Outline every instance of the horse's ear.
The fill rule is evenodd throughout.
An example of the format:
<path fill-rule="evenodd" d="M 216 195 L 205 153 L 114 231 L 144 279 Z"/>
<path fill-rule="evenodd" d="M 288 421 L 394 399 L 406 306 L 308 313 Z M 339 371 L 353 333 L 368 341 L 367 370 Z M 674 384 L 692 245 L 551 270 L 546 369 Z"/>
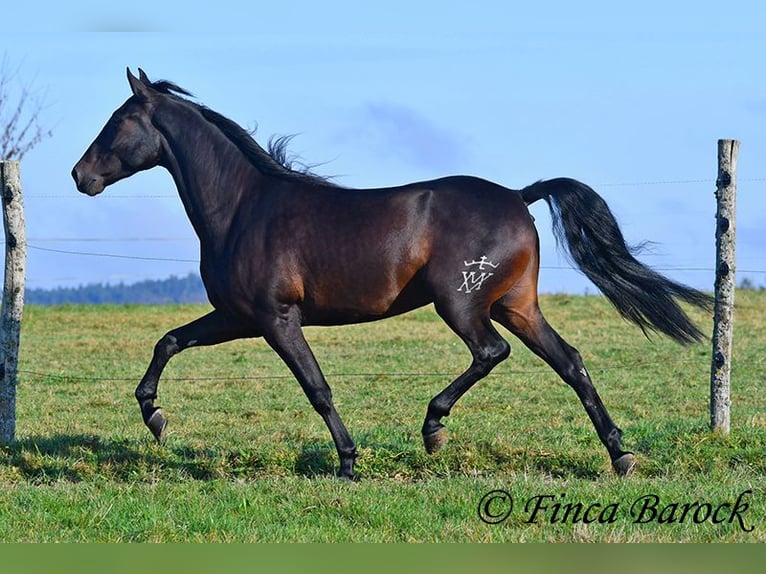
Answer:
<path fill-rule="evenodd" d="M 134 95 L 140 99 L 140 100 L 145 101 L 149 99 L 151 91 L 149 87 L 140 79 L 135 77 L 132 73 L 128 67 L 127 71 L 127 75 L 128 81 L 130 85 Z M 145 77 L 145 73 L 144 75 L 141 71 L 140 73 Z"/>
<path fill-rule="evenodd" d="M 150 86 L 151 82 L 148 77 L 144 70 L 139 67 L 138 69 L 139 73 L 139 78 L 141 82 L 145 85 Z"/>

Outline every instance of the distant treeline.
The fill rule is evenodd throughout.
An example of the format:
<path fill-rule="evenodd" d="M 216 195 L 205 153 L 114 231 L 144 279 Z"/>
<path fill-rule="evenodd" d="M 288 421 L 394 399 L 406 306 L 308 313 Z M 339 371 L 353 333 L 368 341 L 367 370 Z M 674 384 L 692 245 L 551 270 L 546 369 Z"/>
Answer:
<path fill-rule="evenodd" d="M 52 289 L 27 289 L 25 293 L 25 303 L 44 305 L 73 304 L 158 304 L 181 303 L 200 303 L 208 301 L 200 276 L 192 273 L 184 277 L 173 276 L 163 280 L 146 280 L 129 284 L 122 283 L 116 284 L 92 284 L 75 287 L 60 287 Z"/>
<path fill-rule="evenodd" d="M 208 301 L 201 279 L 197 274 L 191 273 L 184 277 L 173 276 L 163 280 L 146 280 L 129 284 L 92 284 L 75 287 L 60 287 L 52 289 L 27 289 L 25 293 L 25 302 L 31 304 L 49 305 L 68 304 L 158 304 L 181 303 L 204 303 Z M 758 286 L 748 278 L 744 278 L 738 286 L 739 289 L 750 290 L 766 290 L 766 286 Z"/>

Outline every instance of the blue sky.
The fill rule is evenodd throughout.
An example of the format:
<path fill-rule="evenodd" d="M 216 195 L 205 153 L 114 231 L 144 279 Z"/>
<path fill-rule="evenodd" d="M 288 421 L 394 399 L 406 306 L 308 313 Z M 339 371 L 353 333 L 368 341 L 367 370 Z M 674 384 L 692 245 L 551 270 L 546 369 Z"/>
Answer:
<path fill-rule="evenodd" d="M 69 171 L 112 113 L 130 94 L 124 69 L 142 67 L 152 79 L 169 79 L 190 90 L 201 102 L 249 128 L 259 127 L 255 138 L 264 144 L 270 135 L 297 134 L 290 149 L 304 161 L 347 187 L 379 187 L 459 173 L 478 175 L 515 189 L 554 176 L 575 177 L 594 187 L 612 207 L 630 242 L 654 241 L 644 260 L 680 281 L 708 290 L 713 286 L 716 143 L 719 138 L 741 139 L 738 175 L 738 277 L 766 285 L 766 77 L 764 70 L 766 5 L 755 1 L 672 3 L 652 0 L 623 6 L 613 2 L 421 2 L 392 0 L 372 6 L 359 2 L 217 2 L 202 9 L 189 2 L 133 2 L 128 5 L 73 2 L 46 7 L 44 16 L 33 2 L 11 6 L 18 30 L 0 37 L 0 51 L 44 100 L 41 122 L 54 133 L 24 158 L 22 172 L 29 242 L 28 287 L 74 286 L 92 282 L 130 282 L 196 271 L 198 247 L 169 176 L 159 168 L 119 182 L 94 199 L 78 194 Z M 591 293 L 596 289 L 556 252 L 545 204 L 533 206 L 542 244 L 541 291 Z"/>

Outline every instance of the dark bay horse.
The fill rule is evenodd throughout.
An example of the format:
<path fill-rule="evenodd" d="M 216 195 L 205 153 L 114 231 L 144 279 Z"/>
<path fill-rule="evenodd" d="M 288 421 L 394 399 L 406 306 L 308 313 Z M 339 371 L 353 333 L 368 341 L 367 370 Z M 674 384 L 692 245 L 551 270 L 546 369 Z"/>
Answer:
<path fill-rule="evenodd" d="M 578 268 L 600 289 L 622 315 L 646 330 L 659 331 L 684 344 L 704 337 L 678 305 L 677 299 L 709 309 L 710 296 L 662 277 L 635 259 L 604 200 L 585 184 L 564 178 L 538 182 L 517 191 L 475 177 L 457 176 L 384 189 L 354 190 L 337 186 L 311 174 L 295 171 L 283 162 L 285 149 L 263 150 L 246 130 L 219 114 L 188 99 L 189 93 L 168 81 L 151 82 L 141 69 L 138 79 L 128 69 L 128 79 L 133 95 L 115 112 L 72 171 L 78 190 L 93 197 L 117 181 L 158 165 L 169 170 L 200 243 L 202 279 L 214 311 L 163 336 L 155 346 L 152 360 L 135 393 L 144 421 L 157 440 L 161 440 L 168 421 L 155 402 L 161 372 L 172 356 L 190 347 L 212 345 L 240 338 L 263 337 L 292 371 L 313 406 L 328 426 L 340 459 L 340 477 L 353 478 L 356 448 L 333 403 L 330 389 L 302 333 L 303 325 L 338 325 L 383 319 L 432 303 L 436 311 L 467 346 L 473 357 L 470 367 L 429 402 L 421 433 L 428 453 L 440 449 L 448 438 L 442 421 L 464 393 L 510 355 L 510 347 L 493 326 L 493 320 L 506 328 L 553 368 L 575 390 L 620 476 L 629 474 L 635 458 L 621 447 L 621 431 L 609 416 L 577 351 L 563 340 L 540 313 L 537 289 L 539 258 L 538 234 L 527 206 L 541 199 L 549 203 L 557 236 Z"/>

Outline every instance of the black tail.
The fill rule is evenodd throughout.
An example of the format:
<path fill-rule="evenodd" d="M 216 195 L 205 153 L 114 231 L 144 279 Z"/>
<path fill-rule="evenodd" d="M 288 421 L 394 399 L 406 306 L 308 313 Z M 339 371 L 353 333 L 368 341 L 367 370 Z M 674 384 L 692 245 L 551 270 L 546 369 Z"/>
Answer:
<path fill-rule="evenodd" d="M 708 310 L 712 307 L 712 298 L 707 294 L 670 280 L 636 260 L 626 243 L 614 217 L 604 200 L 590 187 L 574 179 L 560 178 L 538 182 L 520 191 L 527 205 L 543 198 L 550 207 L 555 235 L 559 244 L 566 246 L 569 255 L 578 268 L 595 284 L 623 316 L 641 327 L 645 334 L 650 330 L 662 332 L 681 343 L 688 344 L 706 338 L 677 304 L 678 299 Z"/>

